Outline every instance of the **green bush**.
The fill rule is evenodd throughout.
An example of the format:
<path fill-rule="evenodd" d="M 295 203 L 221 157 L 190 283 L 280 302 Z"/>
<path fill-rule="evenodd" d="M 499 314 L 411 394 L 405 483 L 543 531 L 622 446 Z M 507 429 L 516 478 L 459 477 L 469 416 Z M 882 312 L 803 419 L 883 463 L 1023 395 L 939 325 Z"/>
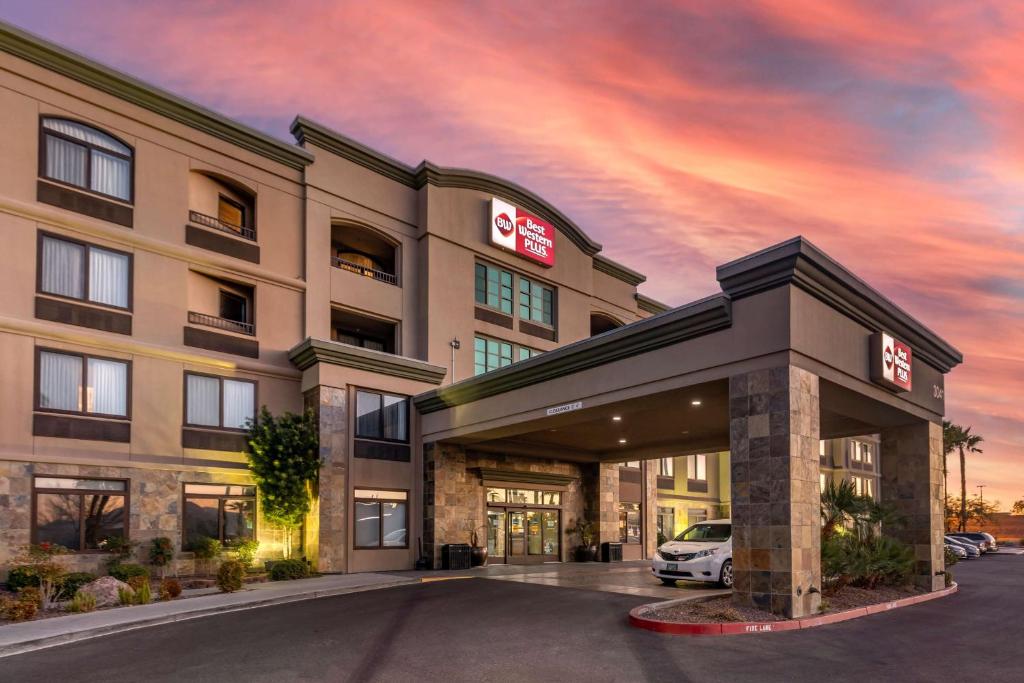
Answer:
<path fill-rule="evenodd" d="M 955 552 L 948 547 L 944 547 L 944 552 L 945 566 L 948 568 L 956 564 L 959 560 L 959 559 Z"/>
<path fill-rule="evenodd" d="M 134 591 L 129 587 L 119 587 L 118 590 L 119 604 L 124 606 L 135 604 L 135 598 Z"/>
<path fill-rule="evenodd" d="M 90 593 L 76 592 L 68 605 L 68 611 L 76 613 L 89 612 L 96 610 L 96 597 Z"/>
<path fill-rule="evenodd" d="M 33 618 L 38 611 L 41 599 L 41 595 L 38 588 L 32 587 L 26 587 L 19 591 L 15 597 L 0 596 L 0 613 L 10 621 L 23 621 Z"/>
<path fill-rule="evenodd" d="M 134 600 L 135 604 L 143 605 L 151 603 L 151 587 L 148 577 L 139 584 L 138 588 L 135 588 Z"/>
<path fill-rule="evenodd" d="M 166 578 L 161 581 L 159 592 L 160 599 L 166 601 L 172 600 L 180 595 L 182 591 L 182 586 L 178 580 L 171 578 Z"/>
<path fill-rule="evenodd" d="M 33 566 L 29 565 L 15 565 L 10 568 L 7 583 L 8 589 L 13 592 L 17 592 L 26 587 L 39 587 L 39 578 Z"/>
<path fill-rule="evenodd" d="M 251 540 L 237 539 L 231 543 L 229 547 L 238 553 L 238 561 L 240 561 L 248 570 L 252 565 L 259 547 L 259 541 L 255 540 Z"/>
<path fill-rule="evenodd" d="M 821 551 L 823 579 L 836 588 L 851 585 L 870 589 L 880 585 L 902 585 L 908 582 L 914 568 L 913 548 L 897 540 L 884 536 L 862 540 L 851 534 L 836 534 L 822 541 Z"/>
<path fill-rule="evenodd" d="M 309 576 L 309 569 L 307 564 L 304 560 L 294 559 L 287 559 L 274 562 L 270 567 L 269 572 L 270 579 L 274 581 L 291 580 L 305 578 Z"/>
<path fill-rule="evenodd" d="M 149 554 L 150 563 L 162 570 L 173 561 L 174 555 L 174 550 L 173 543 L 170 538 L 164 537 L 153 538 L 151 544 Z"/>
<path fill-rule="evenodd" d="M 60 577 L 57 582 L 58 586 L 58 599 L 68 600 L 74 597 L 81 587 L 95 580 L 97 575 L 87 572 L 73 572 Z"/>
<path fill-rule="evenodd" d="M 118 563 L 110 566 L 108 570 L 109 575 L 123 582 L 128 583 L 132 577 L 144 577 L 148 579 L 149 575 L 149 571 L 145 566 L 131 563 Z"/>
<path fill-rule="evenodd" d="M 243 579 L 245 572 L 245 567 L 242 562 L 235 560 L 227 560 L 221 564 L 217 574 L 217 584 L 222 592 L 233 592 L 241 589 L 243 585 Z"/>

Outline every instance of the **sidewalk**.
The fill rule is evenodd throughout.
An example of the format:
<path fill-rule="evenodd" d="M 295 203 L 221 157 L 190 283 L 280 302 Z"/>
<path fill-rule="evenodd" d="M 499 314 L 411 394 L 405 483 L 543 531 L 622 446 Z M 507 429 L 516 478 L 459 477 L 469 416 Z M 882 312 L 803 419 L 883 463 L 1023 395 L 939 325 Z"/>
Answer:
<path fill-rule="evenodd" d="M 218 593 L 140 606 L 123 607 L 82 614 L 74 614 L 0 626 L 0 657 L 12 655 L 103 635 L 221 613 L 330 596 L 420 583 L 420 579 L 379 573 L 361 573 L 342 575 L 326 575 L 314 578 L 289 581 L 248 584 L 244 590 L 233 593 Z"/>

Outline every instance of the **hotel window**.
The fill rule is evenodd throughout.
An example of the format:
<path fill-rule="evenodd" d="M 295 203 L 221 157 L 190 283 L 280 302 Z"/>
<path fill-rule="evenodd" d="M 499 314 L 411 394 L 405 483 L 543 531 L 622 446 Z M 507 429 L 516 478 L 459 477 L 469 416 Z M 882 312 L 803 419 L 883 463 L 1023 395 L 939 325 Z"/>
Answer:
<path fill-rule="evenodd" d="M 33 482 L 33 495 L 34 499 L 31 535 L 33 543 L 51 543 L 76 551 L 102 550 L 104 541 L 113 537 L 128 538 L 128 482 L 124 480 L 82 479 L 62 477 L 36 476 Z"/>
<path fill-rule="evenodd" d="M 819 440 L 819 456 L 823 458 L 827 455 L 827 442 L 824 440 Z"/>
<path fill-rule="evenodd" d="M 354 489 L 354 548 L 359 549 L 373 549 L 408 548 L 408 491 L 358 489 Z"/>
<path fill-rule="evenodd" d="M 485 264 L 477 263 L 475 269 L 475 303 L 498 310 L 508 315 L 512 315 L 512 291 L 513 277 L 511 272 Z"/>
<path fill-rule="evenodd" d="M 690 508 L 687 512 L 688 523 L 690 526 L 707 521 L 708 517 L 708 513 L 707 509 L 701 508 Z"/>
<path fill-rule="evenodd" d="M 356 417 L 355 438 L 362 438 L 407 443 L 409 439 L 408 428 L 408 397 L 358 390 L 356 397 Z"/>
<path fill-rule="evenodd" d="M 38 292 L 46 294 L 69 298 L 122 309 L 130 309 L 132 258 L 130 254 L 103 248 L 77 241 L 40 233 L 38 249 Z"/>
<path fill-rule="evenodd" d="M 624 465 L 622 466 L 626 467 L 639 469 L 641 465 L 640 461 L 628 461 L 622 464 Z"/>
<path fill-rule="evenodd" d="M 873 479 L 869 478 L 855 476 L 851 478 L 854 485 L 856 495 L 870 498 L 874 498 L 874 492 Z"/>
<path fill-rule="evenodd" d="M 670 507 L 657 507 L 657 531 L 668 540 L 674 539 L 674 508 Z"/>
<path fill-rule="evenodd" d="M 474 339 L 474 374 L 479 375 L 511 364 L 515 361 L 521 361 L 537 355 L 541 352 L 531 348 L 508 342 L 478 335 Z"/>
<path fill-rule="evenodd" d="M 640 513 L 640 506 L 636 503 L 627 503 L 619 502 L 619 532 L 620 542 L 626 544 L 639 544 L 641 540 Z"/>
<path fill-rule="evenodd" d="M 688 480 L 693 481 L 707 481 L 707 456 L 703 454 L 698 455 L 689 456 L 687 465 L 688 469 Z"/>
<path fill-rule="evenodd" d="M 42 411 L 72 413 L 125 418 L 129 415 L 129 388 L 130 362 L 52 350 L 39 350 L 37 357 L 37 371 L 36 384 L 37 392 L 36 409 Z"/>
<path fill-rule="evenodd" d="M 242 228 L 248 227 L 246 212 L 246 207 L 241 203 L 221 194 L 218 197 L 218 220 L 222 223 L 240 232 Z"/>
<path fill-rule="evenodd" d="M 224 290 L 219 290 L 219 317 L 225 320 L 243 324 L 249 323 L 249 313 L 248 315 L 249 304 L 247 299 L 244 295 Z"/>
<path fill-rule="evenodd" d="M 247 429 L 247 423 L 254 418 L 256 405 L 256 382 L 248 380 L 240 380 L 185 372 L 185 425 L 193 426 L 241 430 Z"/>
<path fill-rule="evenodd" d="M 820 492 L 824 493 L 827 487 L 828 483 L 828 475 L 824 473 L 819 473 L 819 480 Z"/>
<path fill-rule="evenodd" d="M 861 441 L 853 440 L 851 444 L 852 461 L 869 465 L 873 463 L 873 444 Z"/>
<path fill-rule="evenodd" d="M 551 288 L 532 281 L 520 275 L 519 282 L 519 318 L 549 325 L 553 325 L 553 292 Z"/>
<path fill-rule="evenodd" d="M 41 177 L 130 203 L 132 196 L 132 149 L 112 136 L 80 123 L 58 118 L 43 118 L 41 122 L 40 173 Z"/>
<path fill-rule="evenodd" d="M 666 477 L 674 477 L 674 462 L 673 458 L 663 458 L 659 460 L 659 468 L 658 475 Z"/>
<path fill-rule="evenodd" d="M 214 484 L 186 483 L 184 487 L 184 501 L 182 527 L 183 531 L 182 548 L 190 548 L 204 537 L 215 539 L 222 543 L 255 538 L 256 503 L 255 486 Z"/>
<path fill-rule="evenodd" d="M 518 360 L 522 361 L 532 357 L 540 354 L 541 351 L 527 347 L 523 346 L 518 346 Z"/>

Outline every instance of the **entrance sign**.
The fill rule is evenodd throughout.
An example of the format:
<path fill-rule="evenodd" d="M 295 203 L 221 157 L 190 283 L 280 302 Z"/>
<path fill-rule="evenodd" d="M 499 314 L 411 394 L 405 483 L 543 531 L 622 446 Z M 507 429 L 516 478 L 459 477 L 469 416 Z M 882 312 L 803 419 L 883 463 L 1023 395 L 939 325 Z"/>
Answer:
<path fill-rule="evenodd" d="M 555 230 L 554 226 L 540 218 L 499 199 L 491 198 L 491 221 L 489 232 L 491 244 L 507 250 L 547 267 L 554 266 L 555 250 Z"/>
<path fill-rule="evenodd" d="M 575 402 L 558 406 L 547 409 L 546 414 L 550 416 L 556 415 L 581 409 L 583 405 L 582 401 Z"/>
<path fill-rule="evenodd" d="M 886 333 L 881 332 L 871 335 L 870 340 L 871 371 L 870 376 L 873 381 L 895 391 L 910 391 L 912 387 L 912 351 L 910 346 Z"/>

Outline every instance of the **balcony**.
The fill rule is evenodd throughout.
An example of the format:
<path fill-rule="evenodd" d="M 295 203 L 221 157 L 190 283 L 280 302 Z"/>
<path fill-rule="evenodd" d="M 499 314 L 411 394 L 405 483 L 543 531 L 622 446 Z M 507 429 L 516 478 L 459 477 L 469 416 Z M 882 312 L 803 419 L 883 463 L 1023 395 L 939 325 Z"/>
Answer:
<path fill-rule="evenodd" d="M 396 275 L 367 266 L 358 264 L 338 257 L 331 257 L 331 266 L 374 279 L 378 281 L 397 286 L 398 284 L 398 279 Z"/>
<path fill-rule="evenodd" d="M 189 221 L 195 224 L 223 232 L 238 237 L 252 241 L 256 241 L 256 234 L 253 228 L 236 225 L 222 221 L 219 219 L 190 209 L 189 214 Z"/>
<path fill-rule="evenodd" d="M 255 328 L 253 323 L 237 321 L 192 311 L 188 311 L 188 323 L 193 324 L 200 325 L 226 331 L 254 336 L 255 332 Z"/>

